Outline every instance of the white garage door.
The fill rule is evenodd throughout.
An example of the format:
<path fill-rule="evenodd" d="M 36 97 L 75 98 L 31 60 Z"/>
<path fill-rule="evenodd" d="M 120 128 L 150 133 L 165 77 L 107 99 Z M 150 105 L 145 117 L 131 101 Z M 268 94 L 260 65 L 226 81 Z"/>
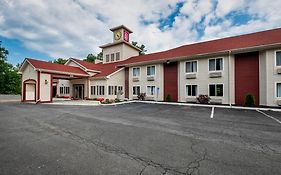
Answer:
<path fill-rule="evenodd" d="M 27 101 L 31 100 L 35 100 L 35 84 L 26 84 L 26 96 L 25 96 Z"/>

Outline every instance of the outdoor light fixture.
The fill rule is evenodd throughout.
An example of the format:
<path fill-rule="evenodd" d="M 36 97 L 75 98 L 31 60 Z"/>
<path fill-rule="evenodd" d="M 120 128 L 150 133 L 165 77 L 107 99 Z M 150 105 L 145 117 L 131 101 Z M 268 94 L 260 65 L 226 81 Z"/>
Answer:
<path fill-rule="evenodd" d="M 45 84 L 48 84 L 48 80 L 45 80 Z"/>
<path fill-rule="evenodd" d="M 166 63 L 169 64 L 170 64 L 170 60 L 167 60 Z"/>

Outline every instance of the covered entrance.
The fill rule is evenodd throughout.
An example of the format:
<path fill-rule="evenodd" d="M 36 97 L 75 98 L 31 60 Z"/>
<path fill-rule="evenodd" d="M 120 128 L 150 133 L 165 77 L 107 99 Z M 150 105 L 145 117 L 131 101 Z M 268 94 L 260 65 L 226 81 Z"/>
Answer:
<path fill-rule="evenodd" d="M 84 99 L 84 84 L 74 84 L 73 87 L 73 95 L 74 99 Z"/>

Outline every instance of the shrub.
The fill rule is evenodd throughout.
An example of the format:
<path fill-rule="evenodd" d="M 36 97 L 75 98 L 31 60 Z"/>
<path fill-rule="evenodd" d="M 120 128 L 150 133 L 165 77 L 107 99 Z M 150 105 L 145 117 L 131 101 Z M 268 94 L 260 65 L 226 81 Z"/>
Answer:
<path fill-rule="evenodd" d="M 107 104 L 111 102 L 109 101 L 111 100 L 107 99 L 105 101 Z"/>
<path fill-rule="evenodd" d="M 211 98 L 207 95 L 203 95 L 201 94 L 197 97 L 197 101 L 202 104 L 208 104 L 209 103 Z"/>
<path fill-rule="evenodd" d="M 141 93 L 137 96 L 138 100 L 145 100 L 146 94 L 147 93 Z"/>
<path fill-rule="evenodd" d="M 117 98 L 115 98 L 114 102 L 116 103 L 121 102 L 121 100 Z"/>
<path fill-rule="evenodd" d="M 101 102 L 104 101 L 104 98 L 100 97 L 98 98 L 96 98 L 96 100 Z"/>
<path fill-rule="evenodd" d="M 244 105 L 248 107 L 252 107 L 255 106 L 255 99 L 254 95 L 250 94 L 247 94 L 245 97 L 245 104 Z"/>
<path fill-rule="evenodd" d="M 169 94 L 167 95 L 165 100 L 168 102 L 171 102 L 172 100 L 172 96 Z"/>

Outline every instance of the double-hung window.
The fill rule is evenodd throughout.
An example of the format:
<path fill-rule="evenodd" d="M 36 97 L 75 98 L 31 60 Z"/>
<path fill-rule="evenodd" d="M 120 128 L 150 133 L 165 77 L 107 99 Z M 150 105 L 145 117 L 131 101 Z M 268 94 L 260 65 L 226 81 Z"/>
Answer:
<path fill-rule="evenodd" d="M 186 68 L 185 72 L 188 73 L 193 73 L 197 72 L 197 61 L 188 61 L 190 62 L 186 62 Z"/>
<path fill-rule="evenodd" d="M 155 66 L 147 66 L 147 76 L 154 76 L 155 74 Z"/>
<path fill-rule="evenodd" d="M 197 96 L 197 87 L 199 86 L 195 85 L 186 85 L 186 96 Z"/>
<path fill-rule="evenodd" d="M 276 54 L 276 66 L 280 66 L 281 68 L 281 51 L 277 51 Z"/>
<path fill-rule="evenodd" d="M 147 95 L 151 96 L 155 95 L 155 86 L 147 86 Z"/>
<path fill-rule="evenodd" d="M 213 96 L 222 97 L 223 95 L 223 84 L 210 84 L 209 87 L 209 96 Z"/>
<path fill-rule="evenodd" d="M 133 95 L 139 95 L 140 93 L 140 86 L 133 86 Z"/>
<path fill-rule="evenodd" d="M 96 95 L 96 91 L 95 93 L 96 89 L 95 91 L 96 87 L 97 86 L 91 86 L 91 95 Z"/>
<path fill-rule="evenodd" d="M 120 52 L 117 52 L 116 55 L 116 61 L 119 61 L 120 59 Z"/>
<path fill-rule="evenodd" d="M 221 58 L 217 58 L 215 59 L 209 59 L 209 71 L 219 71 L 223 70 L 223 59 Z"/>
<path fill-rule="evenodd" d="M 276 83 L 276 97 L 281 98 L 281 83 Z"/>
<path fill-rule="evenodd" d="M 140 68 L 139 67 L 135 67 L 134 69 L 133 67 L 133 77 L 139 77 L 140 75 Z"/>
<path fill-rule="evenodd" d="M 111 61 L 114 61 L 114 58 L 115 54 L 113 54 L 115 53 L 111 54 Z"/>
<path fill-rule="evenodd" d="M 60 87 L 60 94 L 63 94 L 63 87 Z"/>
<path fill-rule="evenodd" d="M 106 62 L 109 62 L 109 54 L 107 54 L 106 57 Z"/>

